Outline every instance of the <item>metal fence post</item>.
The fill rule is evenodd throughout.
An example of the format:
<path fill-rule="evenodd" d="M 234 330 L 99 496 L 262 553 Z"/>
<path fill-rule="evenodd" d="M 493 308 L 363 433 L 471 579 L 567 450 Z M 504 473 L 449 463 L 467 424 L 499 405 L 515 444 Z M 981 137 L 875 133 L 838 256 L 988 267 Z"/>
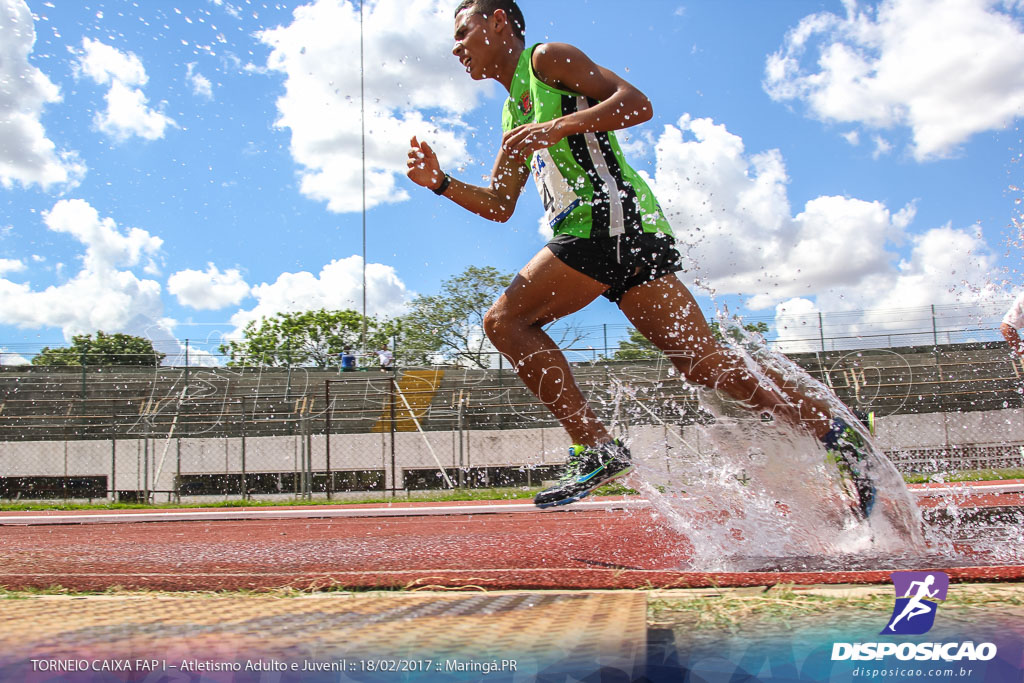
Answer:
<path fill-rule="evenodd" d="M 111 409 L 111 474 L 109 498 L 111 502 L 117 502 L 116 474 L 117 470 L 116 464 L 117 438 L 115 412 L 113 406 Z"/>
<path fill-rule="evenodd" d="M 241 420 L 240 427 L 241 449 L 241 493 L 243 501 L 248 499 L 247 471 L 246 470 L 246 417 L 245 396 L 240 396 L 240 414 Z"/>
<path fill-rule="evenodd" d="M 307 499 L 312 501 L 313 495 L 313 461 L 312 438 L 312 431 L 311 416 L 307 415 L 304 419 L 307 460 L 306 485 L 307 489 Z"/>
<path fill-rule="evenodd" d="M 285 347 L 287 367 L 287 376 L 285 392 L 285 401 L 289 400 L 290 396 L 292 369 L 290 350 L 290 339 L 286 339 L 285 343 Z"/>
<path fill-rule="evenodd" d="M 464 438 L 464 411 L 463 390 L 460 390 L 458 399 L 457 416 L 458 448 L 458 484 L 459 488 L 465 488 Z"/>
<path fill-rule="evenodd" d="M 299 455 L 298 470 L 297 474 L 298 478 L 298 496 L 301 500 L 306 498 L 306 444 L 304 432 L 304 425 L 301 421 L 301 416 L 295 418 L 300 421 L 296 424 L 299 443 Z"/>
<path fill-rule="evenodd" d="M 175 499 L 176 503 L 180 504 L 181 500 L 181 438 L 180 436 L 176 438 L 176 472 L 174 488 Z"/>
<path fill-rule="evenodd" d="M 391 468 L 392 498 L 399 488 L 398 486 L 396 462 L 395 439 L 396 441 L 396 399 L 397 387 L 395 378 L 392 375 L 389 379 L 389 407 L 390 417 L 389 421 L 390 441 Z"/>
<path fill-rule="evenodd" d="M 330 394 L 330 384 L 331 380 L 327 379 L 324 386 L 325 404 L 325 420 L 324 424 L 325 444 L 325 467 L 327 479 L 326 486 L 326 496 L 328 500 L 332 500 L 333 486 L 333 477 L 331 467 L 331 452 L 330 448 L 331 436 L 331 422 L 333 410 Z"/>
<path fill-rule="evenodd" d="M 299 460 L 301 456 L 300 450 L 301 440 L 301 436 L 295 435 L 295 426 L 292 424 L 291 433 L 293 448 L 293 494 L 297 500 L 300 496 L 300 467 Z"/>
<path fill-rule="evenodd" d="M 87 377 L 86 375 L 87 369 L 86 365 L 87 361 L 87 357 L 85 352 L 83 351 L 81 355 L 81 364 L 82 368 L 81 377 L 81 389 L 80 394 L 82 399 L 86 398 L 87 382 Z"/>
<path fill-rule="evenodd" d="M 225 449 L 224 452 L 224 476 L 222 486 L 225 502 L 231 494 L 230 479 L 230 441 L 225 435 L 224 442 Z"/>

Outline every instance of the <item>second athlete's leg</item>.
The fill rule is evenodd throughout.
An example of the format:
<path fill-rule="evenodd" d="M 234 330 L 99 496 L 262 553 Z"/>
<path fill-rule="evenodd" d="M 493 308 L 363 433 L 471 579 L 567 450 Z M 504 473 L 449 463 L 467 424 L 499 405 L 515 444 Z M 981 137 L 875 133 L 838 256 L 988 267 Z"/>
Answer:
<path fill-rule="evenodd" d="M 561 261 L 545 247 L 523 268 L 505 292 L 486 314 L 484 322 L 485 332 L 498 351 L 507 357 L 524 383 L 549 409 L 568 432 L 574 443 L 592 446 L 611 440 L 612 436 L 596 416 L 576 383 L 564 354 L 544 330 L 543 326 L 581 309 L 603 293 L 607 286 L 573 269 Z"/>

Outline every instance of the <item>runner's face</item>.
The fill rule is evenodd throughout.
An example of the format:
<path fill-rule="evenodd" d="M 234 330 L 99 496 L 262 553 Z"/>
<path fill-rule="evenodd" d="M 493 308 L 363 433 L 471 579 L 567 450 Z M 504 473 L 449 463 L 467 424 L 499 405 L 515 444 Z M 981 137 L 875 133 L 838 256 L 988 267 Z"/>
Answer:
<path fill-rule="evenodd" d="M 495 70 L 487 68 L 492 60 L 491 55 L 493 48 L 489 22 L 482 14 L 477 13 L 471 8 L 466 8 L 456 16 L 454 38 L 455 42 L 452 52 L 459 60 L 472 79 L 479 80 L 490 78 Z"/>

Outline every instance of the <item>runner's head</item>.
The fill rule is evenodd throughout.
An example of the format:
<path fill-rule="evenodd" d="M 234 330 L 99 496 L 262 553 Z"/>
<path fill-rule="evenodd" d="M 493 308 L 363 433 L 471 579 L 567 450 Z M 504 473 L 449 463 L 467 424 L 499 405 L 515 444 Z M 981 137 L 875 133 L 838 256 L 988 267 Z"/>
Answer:
<path fill-rule="evenodd" d="M 462 0 L 455 10 L 456 19 L 463 10 L 468 10 L 472 14 L 479 14 L 485 18 L 490 17 L 500 11 L 504 13 L 504 20 L 511 28 L 514 36 L 520 41 L 525 43 L 525 19 L 515 0 Z"/>
<path fill-rule="evenodd" d="M 456 9 L 453 53 L 460 61 L 473 80 L 496 78 L 510 58 L 515 60 L 524 47 L 525 20 L 514 0 L 463 0 Z"/>

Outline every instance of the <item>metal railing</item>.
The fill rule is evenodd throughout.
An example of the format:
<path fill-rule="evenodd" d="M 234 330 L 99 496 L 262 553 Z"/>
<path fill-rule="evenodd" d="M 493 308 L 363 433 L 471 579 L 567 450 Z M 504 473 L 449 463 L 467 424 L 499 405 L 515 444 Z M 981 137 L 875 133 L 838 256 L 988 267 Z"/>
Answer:
<path fill-rule="evenodd" d="M 988 342 L 1001 341 L 998 330 L 1002 316 L 1013 301 L 1000 299 L 982 302 L 936 305 L 898 309 L 872 309 L 836 312 L 817 312 L 799 315 L 747 316 L 741 320 L 705 311 L 708 320 L 729 318 L 730 322 L 746 325 L 764 325 L 769 329 L 763 336 L 769 348 L 785 353 L 823 352 L 862 349 Z M 629 339 L 630 327 L 624 324 L 608 324 L 584 326 L 555 324 L 550 330 L 553 338 L 569 340 L 567 352 L 580 362 L 613 358 L 621 343 Z M 206 344 L 194 339 L 151 339 L 154 347 L 167 354 L 163 361 L 163 366 L 191 368 L 199 371 L 208 367 L 224 367 L 229 359 L 217 347 L 231 339 L 210 335 L 217 339 Z M 40 344 L 10 342 L 0 345 L 0 367 L 28 363 L 40 350 Z M 470 359 L 481 355 L 487 358 L 486 367 L 498 369 L 503 361 L 496 351 L 486 349 L 482 352 L 438 355 L 434 362 L 472 367 L 477 365 Z M 359 354 L 360 370 L 366 371 L 378 368 L 376 353 L 367 351 Z M 87 368 L 97 366 L 96 360 L 84 355 L 77 369 L 85 383 Z M 398 367 L 413 364 L 400 345 L 395 350 Z M 340 358 L 330 358 L 324 368 L 338 369 Z M 259 359 L 253 359 L 253 367 L 260 365 Z"/>

